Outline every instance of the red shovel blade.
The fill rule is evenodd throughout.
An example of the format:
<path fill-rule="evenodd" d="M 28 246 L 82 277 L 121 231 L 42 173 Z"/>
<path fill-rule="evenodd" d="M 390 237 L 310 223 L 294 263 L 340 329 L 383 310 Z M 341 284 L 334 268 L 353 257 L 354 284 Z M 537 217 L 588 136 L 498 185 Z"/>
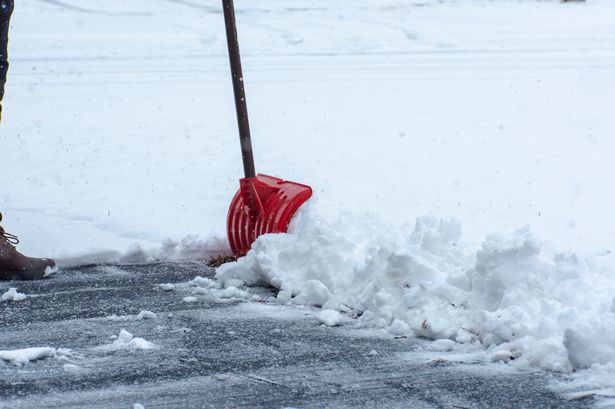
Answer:
<path fill-rule="evenodd" d="M 240 188 L 232 200 L 227 217 L 227 233 L 230 246 L 236 257 L 244 256 L 250 249 L 253 242 L 261 235 L 269 233 L 286 233 L 290 222 L 296 212 L 312 195 L 312 189 L 308 186 L 261 174 L 255 177 L 240 179 Z"/>

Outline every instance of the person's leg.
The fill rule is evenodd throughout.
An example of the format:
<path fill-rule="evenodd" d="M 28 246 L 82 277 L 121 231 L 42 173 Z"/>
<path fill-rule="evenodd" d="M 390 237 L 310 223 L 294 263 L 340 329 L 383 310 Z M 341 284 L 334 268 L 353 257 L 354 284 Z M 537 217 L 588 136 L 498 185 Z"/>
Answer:
<path fill-rule="evenodd" d="M 42 278 L 49 274 L 55 265 L 54 260 L 27 257 L 17 251 L 15 247 L 19 242 L 17 237 L 7 232 L 0 226 L 0 280 L 9 279 L 35 279 Z M 4 92 L 4 88 L 8 67 L 8 57 L 7 53 L 8 41 L 9 20 L 13 10 L 13 0 L 0 0 L 0 119 L 1 117 L 1 103 Z M 2 220 L 2 215 L 0 212 L 0 223 Z"/>
<path fill-rule="evenodd" d="M 8 69 L 8 34 L 10 18 L 13 10 L 13 0 L 0 0 L 0 119 L 1 121 L 2 109 L 1 101 L 4 95 L 4 86 L 6 82 L 6 78 Z"/>

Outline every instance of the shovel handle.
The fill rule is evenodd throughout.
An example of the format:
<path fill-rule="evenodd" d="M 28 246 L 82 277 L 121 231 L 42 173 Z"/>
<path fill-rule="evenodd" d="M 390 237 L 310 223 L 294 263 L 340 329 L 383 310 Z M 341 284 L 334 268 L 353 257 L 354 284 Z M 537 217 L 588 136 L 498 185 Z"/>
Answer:
<path fill-rule="evenodd" d="M 250 178 L 256 177 L 251 140 L 246 99 L 237 33 L 234 7 L 233 0 L 222 0 L 225 21 L 227 41 L 232 78 L 236 110 L 239 132 L 243 162 L 245 177 Z"/>

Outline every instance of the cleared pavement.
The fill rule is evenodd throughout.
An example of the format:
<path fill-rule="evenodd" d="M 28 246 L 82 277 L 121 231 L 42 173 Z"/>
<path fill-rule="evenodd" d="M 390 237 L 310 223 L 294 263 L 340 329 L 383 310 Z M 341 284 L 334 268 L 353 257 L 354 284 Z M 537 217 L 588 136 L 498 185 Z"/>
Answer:
<path fill-rule="evenodd" d="M 43 346 L 64 349 L 55 357 L 33 361 L 21 366 L 0 360 L 0 408 L 132 408 L 136 402 L 147 408 L 322 408 L 582 408 L 591 406 L 591 399 L 567 401 L 548 390 L 546 386 L 554 375 L 539 373 L 493 373 L 476 366 L 462 366 L 443 361 L 419 362 L 399 358 L 418 347 L 420 341 L 369 336 L 356 329 L 322 327 L 311 310 L 248 302 L 221 300 L 205 295 L 192 302 L 183 301 L 188 292 L 164 291 L 158 284 L 185 282 L 197 276 L 213 276 L 213 270 L 199 263 L 116 266 L 92 266 L 62 271 L 54 279 L 25 283 L 0 283 L 0 292 L 12 285 L 29 296 L 22 302 L 0 302 L 0 351 Z M 156 346 L 150 349 L 126 346 L 114 348 L 113 343 L 122 328 Z M 153 311 L 157 316 L 137 320 L 140 311 Z"/>

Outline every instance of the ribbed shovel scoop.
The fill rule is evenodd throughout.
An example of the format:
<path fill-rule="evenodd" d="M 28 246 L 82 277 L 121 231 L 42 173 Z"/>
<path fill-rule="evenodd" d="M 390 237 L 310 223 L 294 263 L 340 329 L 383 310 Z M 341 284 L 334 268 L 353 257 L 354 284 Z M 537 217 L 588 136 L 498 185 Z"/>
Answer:
<path fill-rule="evenodd" d="M 240 180 L 240 188 L 232 200 L 227 217 L 227 233 L 230 246 L 236 257 L 244 256 L 250 249 L 255 240 L 261 235 L 271 233 L 286 233 L 291 220 L 295 213 L 312 195 L 312 190 L 309 186 L 276 178 L 268 175 L 259 174 L 253 178 L 244 178 Z"/>
<path fill-rule="evenodd" d="M 312 189 L 308 186 L 261 174 L 256 174 L 253 155 L 245 91 L 245 86 L 240 57 L 233 0 L 222 0 L 235 103 L 245 178 L 240 180 L 240 188 L 232 200 L 227 218 L 227 233 L 230 246 L 236 257 L 244 256 L 250 249 L 255 240 L 261 235 L 269 233 L 286 233 L 290 222 L 293 216 L 303 203 L 307 201 L 312 195 Z"/>

